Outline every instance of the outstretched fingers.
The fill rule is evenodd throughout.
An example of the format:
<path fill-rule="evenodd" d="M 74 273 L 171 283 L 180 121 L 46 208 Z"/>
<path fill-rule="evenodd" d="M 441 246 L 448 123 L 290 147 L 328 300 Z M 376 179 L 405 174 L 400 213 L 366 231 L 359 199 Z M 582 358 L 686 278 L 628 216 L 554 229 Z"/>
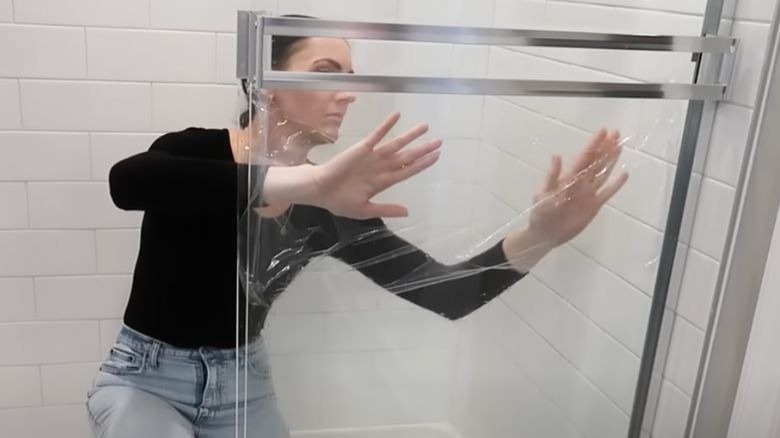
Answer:
<path fill-rule="evenodd" d="M 589 142 L 583 150 L 574 161 L 570 170 L 567 174 L 574 176 L 587 169 L 592 163 L 598 159 L 603 150 L 605 141 L 608 135 L 608 131 L 604 128 L 600 128 L 591 138 Z"/>
<path fill-rule="evenodd" d="M 403 150 L 395 154 L 389 162 L 390 166 L 398 168 L 399 167 L 406 167 L 413 163 L 420 158 L 439 149 L 444 142 L 440 139 L 433 139 L 435 140 L 430 140 L 421 145 L 407 150 Z"/>
<path fill-rule="evenodd" d="M 429 128 L 428 124 L 420 124 L 394 138 L 388 142 L 377 147 L 377 151 L 384 156 L 389 156 L 395 154 L 409 144 L 428 132 Z"/>
<path fill-rule="evenodd" d="M 628 173 L 624 172 L 612 181 L 601 188 L 596 194 L 596 198 L 599 206 L 603 205 L 609 201 L 625 184 L 629 178 Z"/>
<path fill-rule="evenodd" d="M 619 145 L 618 147 L 609 152 L 603 159 L 603 160 L 595 165 L 593 171 L 593 184 L 594 190 L 600 189 L 609 179 L 616 167 L 623 150 Z"/>
<path fill-rule="evenodd" d="M 383 182 L 381 190 L 410 178 L 416 175 L 434 165 L 440 159 L 440 151 L 436 149 L 421 156 L 412 162 L 405 166 L 396 168 L 389 173 Z"/>
<path fill-rule="evenodd" d="M 546 175 L 545 176 L 541 189 L 543 193 L 548 193 L 552 192 L 558 188 L 559 184 L 559 180 L 561 175 L 562 169 L 562 160 L 561 156 L 556 154 L 552 156 L 550 166 Z"/>
<path fill-rule="evenodd" d="M 370 134 L 361 142 L 361 144 L 372 149 L 383 140 L 386 135 L 390 132 L 400 119 L 400 112 L 395 112 L 390 115 Z"/>

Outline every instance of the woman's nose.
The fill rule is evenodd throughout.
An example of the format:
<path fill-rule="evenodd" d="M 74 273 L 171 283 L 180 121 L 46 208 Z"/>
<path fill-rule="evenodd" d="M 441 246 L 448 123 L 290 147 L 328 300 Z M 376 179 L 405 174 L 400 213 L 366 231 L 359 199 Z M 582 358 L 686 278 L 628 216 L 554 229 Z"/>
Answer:
<path fill-rule="evenodd" d="M 357 98 L 357 97 L 354 93 L 346 91 L 342 91 L 344 92 L 340 92 L 337 96 L 337 100 L 340 102 L 344 102 L 350 104 L 355 102 Z"/>

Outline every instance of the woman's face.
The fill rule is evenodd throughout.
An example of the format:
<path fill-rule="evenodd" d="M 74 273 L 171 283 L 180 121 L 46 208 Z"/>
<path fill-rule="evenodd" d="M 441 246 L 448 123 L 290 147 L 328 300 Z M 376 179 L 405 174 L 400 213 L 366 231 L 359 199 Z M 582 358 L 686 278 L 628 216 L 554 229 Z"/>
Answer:
<path fill-rule="evenodd" d="M 289 123 L 307 131 L 316 131 L 331 141 L 336 141 L 341 126 L 349 105 L 355 101 L 354 93 L 340 91 L 308 91 L 274 90 L 272 96 L 273 108 L 279 112 L 279 123 Z M 350 46 L 345 40 L 334 38 L 309 38 L 299 42 L 292 47 L 292 51 L 282 69 L 288 71 L 338 73 L 354 73 L 352 63 Z"/>

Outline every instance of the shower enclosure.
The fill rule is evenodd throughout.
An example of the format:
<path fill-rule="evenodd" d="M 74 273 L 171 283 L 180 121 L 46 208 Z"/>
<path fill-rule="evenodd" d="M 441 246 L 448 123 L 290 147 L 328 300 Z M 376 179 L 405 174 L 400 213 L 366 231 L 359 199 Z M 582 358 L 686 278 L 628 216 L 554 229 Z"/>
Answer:
<path fill-rule="evenodd" d="M 271 354 L 271 369 L 281 410 L 294 435 L 330 437 L 453 437 L 638 438 L 646 430 L 658 397 L 658 376 L 670 332 L 663 316 L 676 291 L 690 231 L 690 206 L 697 196 L 696 176 L 715 102 L 723 98 L 737 41 L 717 35 L 722 3 L 709 1 L 702 25 L 671 36 L 544 29 L 515 29 L 356 22 L 266 16 L 260 12 L 239 11 L 237 74 L 246 89 L 244 106 L 260 123 L 249 127 L 250 163 L 289 165 L 282 157 L 295 136 L 310 135 L 308 159 L 320 163 L 366 136 L 387 114 L 397 110 L 403 115 L 394 135 L 418 123 L 430 123 L 431 135 L 445 140 L 439 164 L 382 194 L 379 199 L 407 205 L 409 217 L 385 220 L 386 227 L 343 231 L 336 222 L 337 240 L 302 254 L 284 237 L 294 228 L 305 233 L 288 239 L 314 240 L 323 227 L 291 223 L 289 212 L 267 219 L 260 217 L 262 173 L 250 165 L 238 184 L 247 208 L 239 224 L 238 339 L 253 338 L 261 328 Z M 592 132 L 605 125 L 622 131 L 624 150 L 615 171 L 628 172 L 630 181 L 600 212 L 584 232 L 548 253 L 524 278 L 462 314 L 448 315 L 408 298 L 420 287 L 449 285 L 487 269 L 508 271 L 511 266 L 469 264 L 473 257 L 490 250 L 508 234 L 524 228 L 533 212 L 534 192 L 547 173 L 552 154 L 562 155 L 565 166 L 584 148 Z M 280 125 L 299 127 L 275 139 L 267 96 L 277 90 L 354 93 L 357 98 L 336 136 L 299 120 L 284 119 Z M 348 38 L 357 73 L 281 71 L 271 65 L 271 36 Z M 370 273 L 402 260 L 418 248 L 428 254 L 420 271 L 432 260 L 466 268 L 410 276 L 379 286 Z M 347 245 L 369 245 L 391 232 L 409 244 L 358 259 L 338 253 Z M 239 436 L 251 436 L 239 417 Z"/>

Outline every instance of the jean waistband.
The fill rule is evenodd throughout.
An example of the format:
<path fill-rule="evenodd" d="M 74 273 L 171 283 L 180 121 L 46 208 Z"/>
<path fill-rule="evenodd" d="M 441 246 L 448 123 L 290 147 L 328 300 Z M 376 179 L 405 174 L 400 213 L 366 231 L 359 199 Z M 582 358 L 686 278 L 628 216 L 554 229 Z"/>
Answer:
<path fill-rule="evenodd" d="M 185 358 L 194 358 L 206 355 L 212 358 L 222 360 L 230 360 L 236 358 L 237 351 L 234 347 L 226 349 L 209 347 L 191 348 L 178 347 L 161 341 L 140 332 L 128 326 L 123 324 L 117 337 L 117 341 L 143 352 L 148 352 L 156 350 L 156 354 L 163 356 Z M 247 354 L 251 354 L 264 352 L 265 347 L 262 337 L 259 337 L 252 342 L 241 347 L 238 352 L 242 355 Z"/>

